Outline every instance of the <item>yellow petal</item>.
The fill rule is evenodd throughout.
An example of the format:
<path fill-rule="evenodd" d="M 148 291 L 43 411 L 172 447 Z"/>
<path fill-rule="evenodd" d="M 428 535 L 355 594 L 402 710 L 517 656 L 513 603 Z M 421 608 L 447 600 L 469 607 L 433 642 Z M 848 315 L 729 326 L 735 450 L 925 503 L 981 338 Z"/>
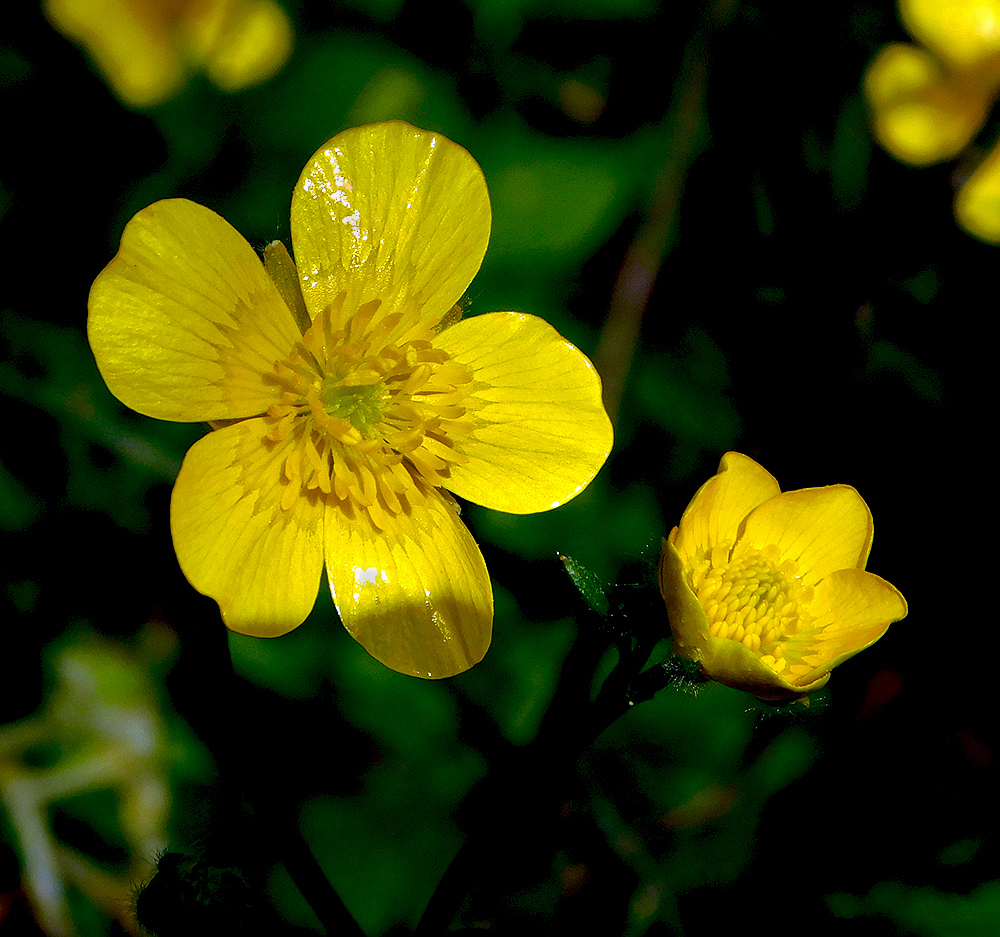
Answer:
<path fill-rule="evenodd" d="M 1000 0 L 899 0 L 900 15 L 911 35 L 939 54 L 955 68 L 970 69 L 986 64 L 1000 54 Z"/>
<path fill-rule="evenodd" d="M 458 321 L 435 338 L 434 344 L 473 371 L 472 393 L 461 402 L 476 429 L 459 446 L 469 461 L 452 467 L 446 486 L 461 497 L 493 509 L 514 513 L 530 513 L 548 510 L 574 497 L 588 485 L 607 458 L 613 442 L 613 430 L 602 403 L 600 378 L 589 360 L 541 318 L 511 312 L 495 312 Z"/>
<path fill-rule="evenodd" d="M 175 421 L 201 421 L 240 418 L 262 414 L 280 395 L 271 379 L 275 362 L 287 356 L 301 335 L 288 308 L 255 252 L 240 234 L 213 211 L 184 199 L 160 201 L 139 212 L 124 229 L 119 252 L 97 278 L 90 292 L 88 334 L 100 371 L 112 393 L 128 406 L 148 416 Z"/>
<path fill-rule="evenodd" d="M 745 548 L 764 551 L 770 546 L 777 546 L 781 561 L 793 560 L 798 566 L 798 573 L 808 585 L 836 570 L 864 567 L 871 547 L 873 528 L 871 514 L 865 502 L 854 488 L 842 484 L 786 492 L 769 500 L 750 513 L 745 522 L 744 529 L 733 555 L 734 561 Z"/>
<path fill-rule="evenodd" d="M 277 636 L 295 628 L 306 618 L 315 603 L 323 565 L 322 528 L 323 509 L 313 493 L 298 497 L 287 511 L 279 507 L 282 494 L 281 467 L 296 437 L 275 444 L 262 442 L 268 427 L 263 419 L 251 419 L 209 433 L 188 451 L 174 487 L 171 504 L 171 526 L 175 549 L 182 570 L 195 589 L 217 600 L 227 627 L 247 635 Z"/>
<path fill-rule="evenodd" d="M 995 148 L 970 176 L 957 193 L 954 207 L 956 218 L 964 229 L 975 236 L 990 243 L 1000 243 L 1000 148 Z"/>
<path fill-rule="evenodd" d="M 149 3 L 134 4 L 115 0 L 45 0 L 45 13 L 56 29 L 84 48 L 119 98 L 131 107 L 148 107 L 168 99 L 178 92 L 187 76 L 187 68 L 181 57 L 167 4 Z"/>
<path fill-rule="evenodd" d="M 421 677 L 440 678 L 463 672 L 481 660 L 490 645 L 493 609 L 491 583 L 482 555 L 452 504 L 435 490 L 428 490 L 425 503 L 395 517 L 385 533 L 374 527 L 363 509 L 348 515 L 343 508 L 331 503 L 326 512 L 326 563 L 333 598 L 345 627 L 373 657 L 396 671 Z"/>
<path fill-rule="evenodd" d="M 669 622 L 674 644 L 674 651 L 678 656 L 694 661 L 700 661 L 704 655 L 704 650 L 712 639 L 704 609 L 689 584 L 690 580 L 683 559 L 672 542 L 672 538 L 663 540 L 659 566 L 659 586 L 667 608 Z"/>
<path fill-rule="evenodd" d="M 898 159 L 915 166 L 924 166 L 954 157 L 965 147 L 984 122 L 992 95 L 992 89 L 982 87 L 963 76 L 945 74 L 939 62 L 927 51 L 908 44 L 892 44 L 883 48 L 870 66 L 865 78 L 865 93 L 873 113 L 874 131 L 881 144 Z"/>
<path fill-rule="evenodd" d="M 829 679 L 829 671 L 825 670 L 819 675 L 810 675 L 808 679 L 797 679 L 793 682 L 778 674 L 765 664 L 756 653 L 751 651 L 739 641 L 712 638 L 701 663 L 702 668 L 708 676 L 731 687 L 749 692 L 761 699 L 773 701 L 789 700 L 806 695 L 822 687 Z"/>
<path fill-rule="evenodd" d="M 286 13 L 271 0 L 215 0 L 215 2 L 191 4 L 181 25 L 185 37 L 188 54 L 197 62 L 203 62 L 212 81 L 225 91 L 234 91 L 260 82 L 271 76 L 283 65 L 291 50 L 294 35 Z"/>
<path fill-rule="evenodd" d="M 396 121 L 350 129 L 329 140 L 308 162 L 293 193 L 291 218 L 293 245 L 307 306 L 313 318 L 345 291 L 344 315 L 373 300 L 382 301 L 380 314 L 407 313 L 403 326 L 418 318 L 444 315 L 461 297 L 481 264 L 490 233 L 490 207 L 482 171 L 466 150 L 442 136 Z"/>
<path fill-rule="evenodd" d="M 755 508 L 781 492 L 778 482 L 754 460 L 737 452 L 728 452 L 721 459 L 718 473 L 702 485 L 682 515 L 677 534 L 672 536 L 672 540 L 681 556 L 687 561 L 694 557 L 699 550 L 707 553 L 715 544 L 735 542 L 741 521 Z"/>
<path fill-rule="evenodd" d="M 868 647 L 884 635 L 890 624 L 905 618 L 908 604 L 898 590 L 880 577 L 860 569 L 843 569 L 826 576 L 816 587 L 814 599 L 810 606 L 810 612 L 817 617 L 802 637 L 812 643 L 811 654 L 821 659 L 822 663 L 807 679 L 820 671 L 829 670 Z"/>

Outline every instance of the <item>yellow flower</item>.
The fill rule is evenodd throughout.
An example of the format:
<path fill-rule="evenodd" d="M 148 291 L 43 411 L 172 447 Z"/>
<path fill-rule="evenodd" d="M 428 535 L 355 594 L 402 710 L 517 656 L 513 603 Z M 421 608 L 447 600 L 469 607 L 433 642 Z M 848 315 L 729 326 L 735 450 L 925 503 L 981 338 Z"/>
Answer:
<path fill-rule="evenodd" d="M 349 130 L 329 140 L 308 162 L 292 195 L 291 226 L 296 262 L 278 241 L 268 246 L 263 266 L 250 245 L 216 213 L 184 199 L 158 202 L 138 213 L 125 228 L 119 252 L 92 285 L 88 336 L 103 377 L 118 399 L 147 416 L 180 421 L 210 421 L 217 428 L 190 448 L 171 496 L 171 527 L 180 566 L 194 587 L 217 600 L 229 628 L 249 635 L 276 636 L 299 626 L 314 605 L 324 564 L 337 608 L 347 629 L 376 659 L 401 672 L 436 678 L 461 672 L 483 658 L 491 639 L 492 591 L 483 559 L 447 491 L 496 510 L 528 514 L 556 507 L 585 489 L 609 454 L 613 437 L 593 364 L 541 319 L 513 312 L 488 313 L 460 321 L 456 305 L 482 263 L 492 217 L 483 175 L 470 154 L 449 140 L 398 121 Z"/>
<path fill-rule="evenodd" d="M 880 639 L 890 624 L 906 616 L 907 606 L 901 594 L 887 582 L 864 570 L 872 542 L 872 515 L 856 490 L 843 484 L 781 493 L 777 481 L 755 461 L 732 451 L 722 458 L 718 473 L 701 487 L 662 547 L 659 584 L 667 606 L 676 654 L 699 663 L 706 676 L 769 700 L 793 699 L 817 690 L 827 682 L 832 668 Z"/>
<path fill-rule="evenodd" d="M 215 85 L 231 92 L 263 81 L 278 70 L 290 54 L 294 34 L 286 13 L 274 0 L 45 0 L 45 13 L 52 24 L 68 38 L 85 48 L 118 97 L 131 107 L 148 107 L 162 102 L 177 94 L 193 71 L 204 71 Z"/>
<path fill-rule="evenodd" d="M 1000 88 L 1000 0 L 900 0 L 899 7 L 904 26 L 923 46 L 895 42 L 882 49 L 870 65 L 865 78 L 865 91 L 872 113 L 875 134 L 882 146 L 903 162 L 922 167 L 958 156 L 982 128 Z M 1000 242 L 1000 166 L 991 155 L 970 176 L 956 197 L 955 214 L 960 224 L 969 232 L 987 241 Z"/>

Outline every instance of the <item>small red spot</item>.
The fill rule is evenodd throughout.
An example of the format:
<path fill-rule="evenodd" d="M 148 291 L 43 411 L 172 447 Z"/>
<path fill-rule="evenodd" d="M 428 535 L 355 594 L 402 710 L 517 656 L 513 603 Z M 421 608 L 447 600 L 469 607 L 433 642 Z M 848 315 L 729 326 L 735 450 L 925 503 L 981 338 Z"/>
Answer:
<path fill-rule="evenodd" d="M 903 690 L 903 677 L 895 671 L 887 670 L 880 670 L 873 675 L 868 684 L 864 700 L 862 705 L 860 718 L 865 719 L 871 717 L 896 697 Z"/>

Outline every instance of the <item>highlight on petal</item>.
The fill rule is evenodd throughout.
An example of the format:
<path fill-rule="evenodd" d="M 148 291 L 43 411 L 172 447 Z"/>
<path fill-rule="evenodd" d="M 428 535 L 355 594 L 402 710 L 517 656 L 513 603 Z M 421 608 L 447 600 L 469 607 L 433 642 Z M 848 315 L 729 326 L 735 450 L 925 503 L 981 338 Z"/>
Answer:
<path fill-rule="evenodd" d="M 699 550 L 708 553 L 715 544 L 728 544 L 730 548 L 737 537 L 742 522 L 754 508 L 779 494 L 781 489 L 774 477 L 753 460 L 737 452 L 727 452 L 720 461 L 718 473 L 701 487 L 683 513 L 676 535 L 672 535 L 672 540 L 682 555 L 693 556 Z"/>
<path fill-rule="evenodd" d="M 843 484 L 787 492 L 770 499 L 752 511 L 746 519 L 732 559 L 736 559 L 747 549 L 764 550 L 770 545 L 776 546 L 783 560 L 796 562 L 799 577 L 811 583 L 836 570 L 864 567 L 871 548 L 873 528 L 870 510 L 854 488 Z"/>
<path fill-rule="evenodd" d="M 898 159 L 915 166 L 925 166 L 954 157 L 965 147 L 985 121 L 992 92 L 958 76 L 946 74 L 937 60 L 925 50 L 912 45 L 896 43 L 884 47 L 872 62 L 865 77 L 865 93 L 873 113 L 874 130 L 881 144 Z"/>
<path fill-rule="evenodd" d="M 448 677 L 465 671 L 484 657 L 491 640 L 493 601 L 490 580 L 482 555 L 449 499 L 430 489 L 424 502 L 393 518 L 393 524 L 384 532 L 374 527 L 364 509 L 350 513 L 334 503 L 326 509 L 326 565 L 334 601 L 345 627 L 373 657 L 398 672 L 428 678 Z"/>
<path fill-rule="evenodd" d="M 207 208 L 183 199 L 160 201 L 139 212 L 124 229 L 120 250 L 94 282 L 89 297 L 88 337 L 102 375 L 112 393 L 128 406 L 151 417 L 185 422 L 232 419 L 258 415 L 279 399 L 279 391 L 271 379 L 275 362 L 285 357 L 302 336 L 291 313 L 252 247 L 225 220 Z"/>
<path fill-rule="evenodd" d="M 323 564 L 323 513 L 317 503 L 318 492 L 300 496 L 287 510 L 280 506 L 284 487 L 280 481 L 282 465 L 294 440 L 276 443 L 264 443 L 268 427 L 263 419 L 250 419 L 209 433 L 191 447 L 185 458 L 173 490 L 171 505 L 171 528 L 178 561 L 187 579 L 199 591 L 217 601 L 227 627 L 243 634 L 266 637 L 284 634 L 303 622 L 316 602 Z"/>
<path fill-rule="evenodd" d="M 482 172 L 468 151 L 442 136 L 396 121 L 349 129 L 329 140 L 308 162 L 293 193 L 291 218 L 293 246 L 307 306 L 313 318 L 345 292 L 344 319 L 366 303 L 378 299 L 382 315 L 404 312 L 403 329 L 416 320 L 442 316 L 459 300 L 479 268 L 488 243 L 491 220 L 489 200 Z"/>
<path fill-rule="evenodd" d="M 452 466 L 445 485 L 461 497 L 493 509 L 513 513 L 533 513 L 551 509 L 575 497 L 589 484 L 612 450 L 613 430 L 602 403 L 600 378 L 589 360 L 545 321 L 537 317 L 511 312 L 481 314 L 461 321 L 439 333 L 433 344 L 472 372 L 469 395 L 461 401 L 467 412 L 461 419 L 473 422 L 473 431 L 461 441 L 461 453 L 469 460 Z"/>

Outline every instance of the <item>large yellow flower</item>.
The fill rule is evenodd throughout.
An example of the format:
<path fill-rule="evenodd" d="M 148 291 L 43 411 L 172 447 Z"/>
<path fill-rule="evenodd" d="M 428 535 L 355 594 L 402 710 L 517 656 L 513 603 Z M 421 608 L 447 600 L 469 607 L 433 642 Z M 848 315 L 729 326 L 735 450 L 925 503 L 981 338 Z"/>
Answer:
<path fill-rule="evenodd" d="M 781 493 L 777 481 L 755 461 L 732 451 L 722 458 L 718 473 L 701 487 L 662 547 L 659 584 L 668 609 L 676 654 L 697 662 L 709 677 L 769 700 L 795 699 L 818 689 L 827 682 L 832 668 L 880 639 L 891 623 L 905 617 L 908 608 L 901 594 L 887 582 L 864 570 L 871 546 L 873 529 L 870 511 L 856 490 L 843 484 Z"/>
<path fill-rule="evenodd" d="M 459 321 L 458 302 L 481 264 L 490 232 L 490 208 L 483 174 L 467 151 L 441 136 L 393 121 L 347 131 L 328 141 L 308 162 L 293 193 L 291 221 L 295 263 L 278 241 L 267 248 L 263 265 L 244 238 L 213 211 L 183 199 L 158 202 L 136 214 L 123 233 L 120 251 L 92 285 L 88 335 L 103 377 L 116 397 L 140 413 L 167 420 L 211 422 L 216 428 L 188 451 L 173 491 L 171 529 L 180 566 L 194 587 L 217 600 L 229 628 L 249 635 L 278 636 L 300 625 L 314 605 L 324 564 L 337 608 L 347 629 L 374 657 L 396 670 L 426 677 L 450 676 L 480 661 L 490 642 L 493 594 L 484 562 L 448 491 L 496 510 L 526 514 L 558 507 L 585 488 L 610 453 L 612 430 L 602 404 L 600 380 L 588 359 L 540 318 L 513 312 L 488 313 Z"/>

